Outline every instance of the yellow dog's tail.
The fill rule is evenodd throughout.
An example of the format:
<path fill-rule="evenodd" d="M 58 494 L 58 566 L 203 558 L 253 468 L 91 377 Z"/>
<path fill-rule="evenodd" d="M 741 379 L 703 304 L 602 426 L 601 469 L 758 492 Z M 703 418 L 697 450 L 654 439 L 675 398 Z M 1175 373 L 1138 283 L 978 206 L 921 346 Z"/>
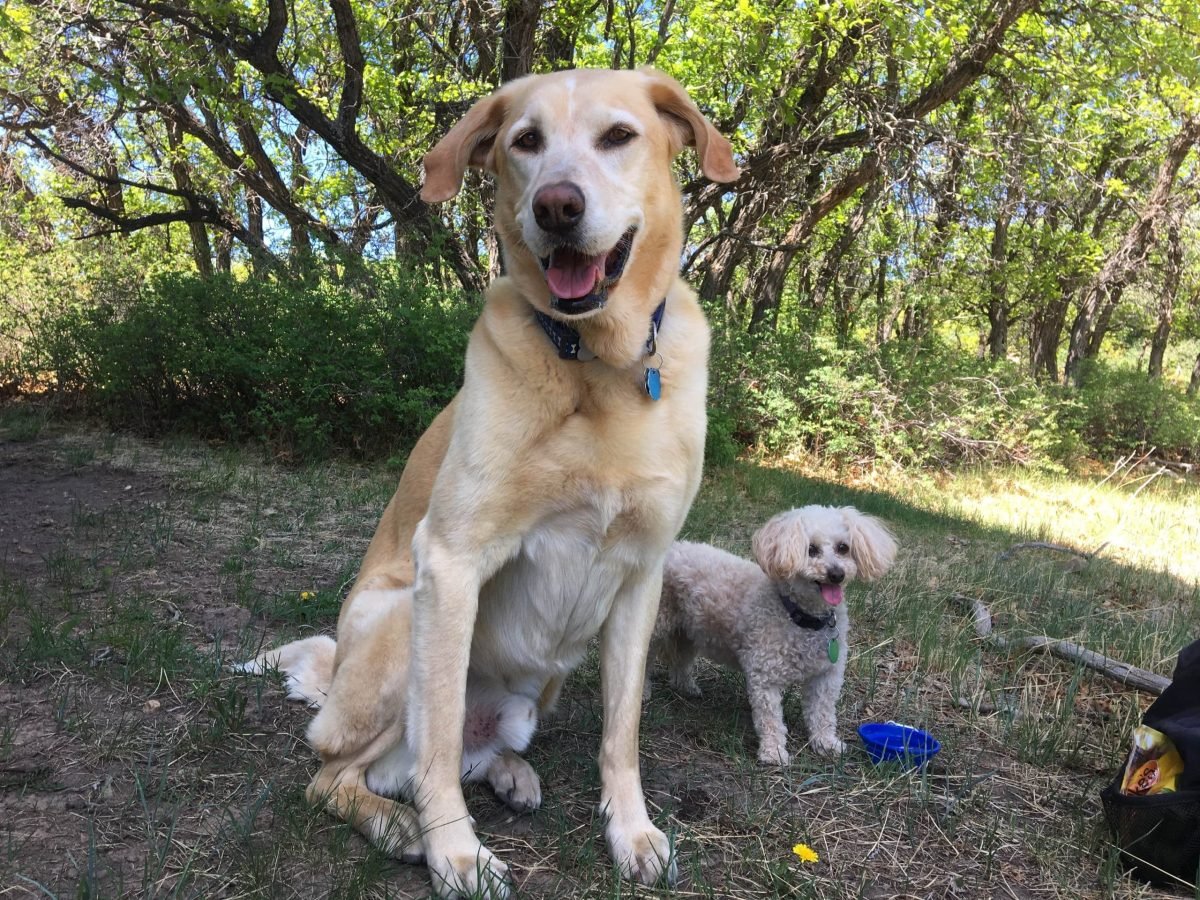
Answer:
<path fill-rule="evenodd" d="M 232 671 L 248 674 L 264 674 L 270 671 L 278 671 L 284 675 L 289 698 L 306 702 L 310 707 L 320 708 L 325 700 L 332 682 L 336 643 L 333 638 L 323 635 L 299 640 L 260 654 L 251 660 L 230 665 Z"/>

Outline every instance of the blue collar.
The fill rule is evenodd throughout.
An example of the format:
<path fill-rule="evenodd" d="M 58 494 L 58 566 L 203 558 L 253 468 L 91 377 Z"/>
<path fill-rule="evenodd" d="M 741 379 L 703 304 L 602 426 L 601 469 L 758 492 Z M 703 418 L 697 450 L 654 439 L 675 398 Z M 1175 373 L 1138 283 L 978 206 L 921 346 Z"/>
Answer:
<path fill-rule="evenodd" d="M 559 358 L 565 360 L 579 360 L 582 343 L 580 333 L 567 324 L 536 309 L 534 309 L 535 319 L 557 350 Z M 645 355 L 649 357 L 657 355 L 657 338 L 665 310 L 666 298 L 652 312 L 650 329 L 645 346 Z M 645 370 L 645 390 L 652 400 L 658 400 L 661 395 L 661 385 L 659 367 L 646 365 Z"/>

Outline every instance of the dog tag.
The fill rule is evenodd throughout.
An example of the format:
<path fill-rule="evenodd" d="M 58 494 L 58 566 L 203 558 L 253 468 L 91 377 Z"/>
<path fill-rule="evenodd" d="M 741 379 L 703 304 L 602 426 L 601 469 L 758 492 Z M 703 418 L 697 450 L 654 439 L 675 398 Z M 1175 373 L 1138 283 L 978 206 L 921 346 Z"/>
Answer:
<path fill-rule="evenodd" d="M 831 663 L 835 663 L 839 660 L 840 653 L 839 640 L 835 637 L 828 642 L 827 647 L 828 658 Z"/>
<path fill-rule="evenodd" d="M 659 369 L 647 367 L 645 371 L 645 388 L 648 395 L 652 400 L 656 401 L 660 399 L 661 395 L 661 381 Z"/>

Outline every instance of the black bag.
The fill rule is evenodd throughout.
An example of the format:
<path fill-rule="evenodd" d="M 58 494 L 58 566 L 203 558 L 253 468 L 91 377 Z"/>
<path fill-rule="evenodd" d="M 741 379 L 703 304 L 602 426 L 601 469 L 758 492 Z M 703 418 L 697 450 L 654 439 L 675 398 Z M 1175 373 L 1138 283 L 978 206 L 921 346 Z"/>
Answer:
<path fill-rule="evenodd" d="M 1123 768 L 1101 793 L 1104 811 L 1125 865 L 1136 876 L 1154 884 L 1189 886 L 1200 884 L 1200 641 L 1195 641 L 1180 653 L 1171 683 L 1143 716 L 1143 724 L 1162 732 L 1172 740 L 1183 761 L 1184 769 L 1176 779 L 1177 791 L 1144 796 L 1121 794 Z"/>

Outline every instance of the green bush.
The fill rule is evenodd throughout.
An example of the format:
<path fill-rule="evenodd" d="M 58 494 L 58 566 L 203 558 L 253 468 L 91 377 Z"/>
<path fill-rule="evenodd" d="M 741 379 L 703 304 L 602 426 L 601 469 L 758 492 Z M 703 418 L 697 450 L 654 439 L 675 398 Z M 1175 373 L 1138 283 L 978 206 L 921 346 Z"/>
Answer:
<path fill-rule="evenodd" d="M 152 434 L 181 430 L 213 439 L 264 442 L 280 455 L 311 459 L 335 453 L 402 458 L 461 383 L 466 338 L 478 309 L 397 266 L 376 264 L 345 283 L 319 277 L 264 280 L 170 274 L 150 277 L 140 287 L 128 272 L 111 282 L 91 277 L 88 291 L 52 291 L 31 277 L 17 340 L 0 359 L 0 379 L 16 386 L 50 373 L 49 386 L 61 398 L 82 404 L 114 425 Z M 709 310 L 714 325 L 706 456 L 709 465 L 726 464 L 745 451 L 774 456 L 801 454 L 842 465 L 936 466 L 997 461 L 1056 467 L 1087 455 L 1104 458 L 1150 447 L 1171 458 L 1200 460 L 1200 399 L 1126 368 L 1093 364 L 1080 391 L 1039 384 L 1009 363 L 994 364 L 932 341 L 843 348 L 809 332 L 748 334 L 721 321 L 721 310 Z"/>
<path fill-rule="evenodd" d="M 747 334 L 718 330 L 713 353 L 710 415 L 741 446 L 766 455 L 803 454 L 841 464 L 867 466 L 879 463 L 922 466 L 998 460 L 1054 466 L 1078 454 L 1080 441 L 1071 428 L 1076 401 L 1055 387 L 1042 388 L 1010 364 L 991 364 L 936 345 L 895 342 L 880 350 L 863 347 L 841 349 L 803 334 Z"/>
<path fill-rule="evenodd" d="M 1161 379 L 1152 379 L 1143 373 L 1094 363 L 1085 370 L 1074 423 L 1088 446 L 1099 456 L 1108 456 L 1153 450 L 1162 456 L 1184 460 L 1200 460 L 1200 398 L 1190 397 Z"/>
<path fill-rule="evenodd" d="M 1154 448 L 1163 456 L 1185 460 L 1200 460 L 1200 398 L 1187 397 L 1180 387 L 1127 368 L 1091 364 L 1080 390 L 1038 383 L 1010 362 L 992 363 L 933 342 L 894 341 L 881 348 L 840 348 L 806 334 L 748 334 L 718 328 L 713 350 L 710 399 L 710 432 L 763 455 L 802 454 L 844 465 L 884 464 L 927 466 L 994 461 L 1013 462 L 1057 468 L 1086 456 L 1101 458 Z"/>
<path fill-rule="evenodd" d="M 408 449 L 460 386 L 467 335 L 478 310 L 456 297 L 448 298 L 395 267 L 379 267 L 350 285 L 318 280 L 274 281 L 168 275 L 153 279 L 123 308 L 112 302 L 89 303 L 42 322 L 33 344 L 39 369 L 54 372 L 54 387 L 62 396 L 81 397 L 113 425 L 152 434 L 177 429 L 212 438 L 266 441 L 276 452 L 309 458 L 339 451 L 370 455 Z"/>

